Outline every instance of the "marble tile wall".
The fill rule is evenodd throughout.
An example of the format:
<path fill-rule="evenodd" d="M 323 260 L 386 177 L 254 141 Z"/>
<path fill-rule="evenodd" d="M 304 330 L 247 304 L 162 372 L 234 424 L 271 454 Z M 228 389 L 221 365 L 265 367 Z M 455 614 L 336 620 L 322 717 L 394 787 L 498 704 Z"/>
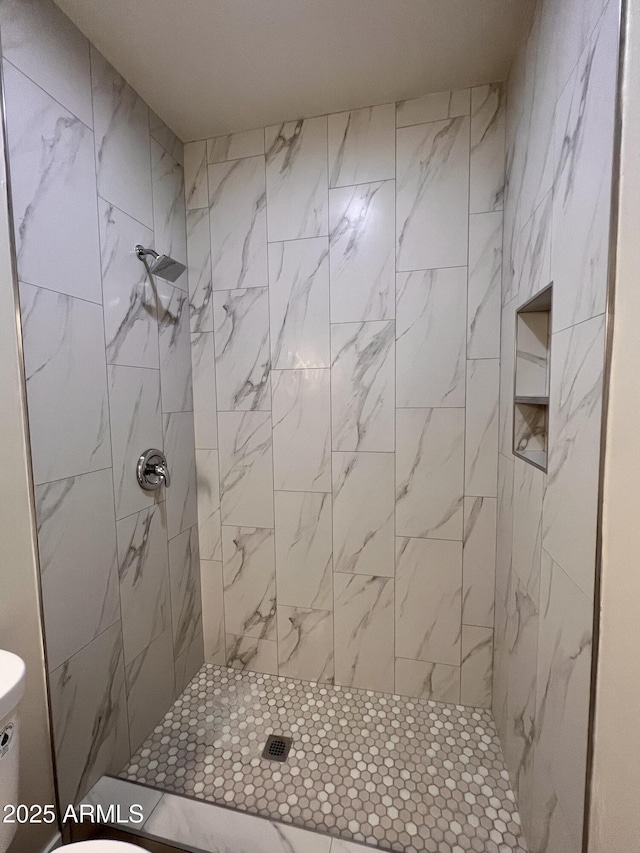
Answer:
<path fill-rule="evenodd" d="M 502 85 L 488 85 L 189 143 L 185 146 L 187 234 L 204 634 L 207 660 L 238 668 L 487 707 L 491 702 L 498 483 L 498 418 L 503 181 L 505 120 Z"/>
<path fill-rule="evenodd" d="M 11 0 L 1 5 L 3 75 L 37 518 L 45 629 L 56 757 L 62 803 L 77 801 L 103 773 L 119 771 L 201 665 L 203 656 L 191 368 L 190 309 L 186 273 L 173 284 L 150 280 L 132 251 L 137 242 L 169 253 L 186 264 L 187 226 L 191 238 L 198 225 L 184 216 L 183 145 L 50 0 Z M 174 482 L 166 494 L 143 492 L 135 480 L 136 457 L 148 447 L 165 448 Z M 208 558 L 217 558 L 212 514 L 218 505 L 217 492 L 202 507 Z M 210 479 L 217 489 L 217 467 Z"/>
<path fill-rule="evenodd" d="M 505 187 L 499 423 L 497 572 L 496 581 L 493 709 L 531 853 L 581 853 L 582 843 L 592 641 L 606 297 L 620 8 L 619 0 L 545 0 L 539 3 L 528 38 L 519 51 L 506 86 L 507 179 Z M 549 463 L 546 475 L 512 456 L 512 409 L 515 309 L 553 281 L 549 426 Z"/>

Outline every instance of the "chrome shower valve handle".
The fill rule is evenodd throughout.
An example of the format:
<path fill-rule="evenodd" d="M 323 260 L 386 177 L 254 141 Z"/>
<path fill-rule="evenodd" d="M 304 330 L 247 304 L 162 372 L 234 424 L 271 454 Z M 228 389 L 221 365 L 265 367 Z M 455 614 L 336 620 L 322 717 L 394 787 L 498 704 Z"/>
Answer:
<path fill-rule="evenodd" d="M 171 484 L 171 480 L 168 466 L 166 458 L 163 452 L 157 449 L 152 448 L 147 450 L 139 457 L 136 470 L 137 479 L 140 486 L 147 491 L 154 491 L 159 489 L 163 485 L 168 488 Z"/>

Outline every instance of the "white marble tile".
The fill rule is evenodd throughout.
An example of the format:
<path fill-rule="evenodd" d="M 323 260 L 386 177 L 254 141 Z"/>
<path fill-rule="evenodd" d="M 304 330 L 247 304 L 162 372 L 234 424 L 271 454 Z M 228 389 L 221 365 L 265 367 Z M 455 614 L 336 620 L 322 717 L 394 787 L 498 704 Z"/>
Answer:
<path fill-rule="evenodd" d="M 396 211 L 397 259 L 397 270 L 420 270 L 467 265 L 469 194 L 469 118 L 465 116 L 428 124 L 399 129 L 397 133 Z"/>
<path fill-rule="evenodd" d="M 464 502 L 463 576 L 463 594 L 462 619 L 464 624 L 476 626 L 493 627 L 494 621 L 494 612 L 496 547 L 497 499 L 486 497 L 465 497 Z"/>
<path fill-rule="evenodd" d="M 463 625 L 462 630 L 461 698 L 461 703 L 468 706 L 487 708 L 491 708 L 492 684 L 493 645 L 493 628 Z"/>
<path fill-rule="evenodd" d="M 222 523 L 244 526 L 274 527 L 273 505 L 273 478 L 271 414 L 266 412 L 223 412 L 218 415 L 219 435 L 220 484 Z"/>
<path fill-rule="evenodd" d="M 588 745 L 592 644 L 593 606 L 557 564 L 545 554 L 542 564 L 538 653 L 536 729 L 536 764 L 540 763 L 547 773 L 559 800 L 561 808 L 573 832 L 578 835 L 582 828 Z"/>
<path fill-rule="evenodd" d="M 263 853 L 329 853 L 331 842 L 330 837 L 252 816 L 227 808 L 216 807 L 209 803 L 173 795 L 165 794 L 145 827 L 146 831 L 159 837 L 216 853 L 249 853 L 258 849 Z"/>
<path fill-rule="evenodd" d="M 129 666 L 171 623 L 169 577 L 167 549 L 166 513 L 164 502 L 157 506 L 119 520 L 117 525 L 120 590 L 120 599 L 125 666 Z"/>
<path fill-rule="evenodd" d="M 213 293 L 217 398 L 218 411 L 249 410 L 270 410 L 271 404 L 269 334 L 269 296 L 267 288 L 252 288 Z"/>
<path fill-rule="evenodd" d="M 213 331 L 212 283 L 211 268 L 211 250 L 209 213 L 208 208 L 187 210 L 186 215 L 187 255 L 188 259 L 187 268 L 187 273 L 190 303 L 190 319 L 192 332 Z"/>
<path fill-rule="evenodd" d="M 207 150 L 207 160 L 209 164 L 261 155 L 265 154 L 264 131 L 263 127 L 253 130 L 234 133 L 206 140 Z"/>
<path fill-rule="evenodd" d="M 518 234 L 514 237 L 513 252 L 513 271 L 514 279 L 517 284 L 518 306 L 522 305 L 551 282 L 551 247 L 553 208 L 553 196 L 550 190 Z"/>
<path fill-rule="evenodd" d="M 266 224 L 265 173 L 264 155 L 208 166 L 208 177 L 210 217 L 212 280 L 214 290 L 225 290 L 241 288 L 262 287 L 267 285 L 267 247 Z"/>
<path fill-rule="evenodd" d="M 467 282 L 467 271 L 465 267 L 434 270 L 397 274 L 396 339 L 396 406 L 401 407 L 461 407 L 465 405 L 466 304 Z"/>
<path fill-rule="evenodd" d="M 110 469 L 38 486 L 35 491 L 43 612 L 47 643 L 47 661 L 49 670 L 55 669 L 120 618 L 113 490 Z"/>
<path fill-rule="evenodd" d="M 88 794 L 84 797 L 83 802 L 96 806 L 100 805 L 106 810 L 113 804 L 120 806 L 120 814 L 125 819 L 129 817 L 131 805 L 141 805 L 145 822 L 162 797 L 162 792 L 121 779 L 108 776 L 102 776 L 91 789 Z M 144 822 L 137 828 L 142 828 Z"/>
<path fill-rule="evenodd" d="M 458 542 L 437 540 L 398 538 L 396 544 L 395 620 L 396 624 L 395 650 L 398 657 L 457 666 L 461 664 L 462 544 Z"/>
<path fill-rule="evenodd" d="M 503 205 L 505 158 L 505 95 L 503 83 L 495 83 L 473 88 L 471 92 L 471 137 L 470 160 L 470 213 L 501 210 Z"/>
<path fill-rule="evenodd" d="M 164 413 L 173 412 L 189 411 L 193 409 L 193 400 L 191 370 L 191 345 L 189 321 L 189 299 L 184 291 L 164 281 L 157 281 L 158 321 L 162 409 Z"/>
<path fill-rule="evenodd" d="M 326 237 L 269 244 L 269 293 L 272 367 L 276 369 L 329 367 L 330 361 L 329 302 L 329 260 L 328 241 Z"/>
<path fill-rule="evenodd" d="M 223 525 L 222 532 L 225 627 L 227 632 L 239 636 L 268 640 L 276 640 L 276 588 L 274 531 L 271 529 Z"/>
<path fill-rule="evenodd" d="M 365 453 L 339 452 L 333 454 L 333 516 L 334 570 L 339 572 L 392 577 L 394 572 L 394 455 L 390 453 Z"/>
<path fill-rule="evenodd" d="M 201 559 L 200 563 L 204 650 L 205 662 L 221 665 L 226 665 L 224 611 L 223 578 L 222 561 L 209 561 Z"/>
<path fill-rule="evenodd" d="M 172 622 L 174 657 L 176 661 L 176 694 L 184 689 L 178 677 L 179 658 L 185 656 L 190 659 L 194 657 L 199 661 L 194 668 L 194 660 L 189 661 L 196 672 L 204 662 L 202 632 L 202 608 L 197 527 L 192 527 L 169 541 L 169 566 L 171 593 Z"/>
<path fill-rule="evenodd" d="M 98 202 L 101 250 L 102 282 L 107 363 L 152 368 L 159 368 L 157 312 L 156 300 L 153 283 L 134 251 L 135 245 L 153 246 L 153 232 L 110 204 L 99 198 Z"/>
<path fill-rule="evenodd" d="M 463 530 L 464 436 L 464 409 L 399 409 L 396 418 L 396 535 L 462 540 Z"/>
<path fill-rule="evenodd" d="M 386 692 L 392 692 L 394 688 L 394 583 L 391 578 L 335 573 L 334 578 L 334 625 L 335 647 L 335 672 L 336 684 Z"/>
<path fill-rule="evenodd" d="M 513 430 L 513 402 L 515 355 L 516 299 L 513 299 L 502 311 L 500 347 L 499 420 L 499 452 L 509 457 L 512 452 Z"/>
<path fill-rule="evenodd" d="M 440 702 L 459 704 L 460 700 L 460 667 L 422 661 L 418 661 L 396 658 L 395 673 L 395 692 L 400 695 L 427 699 Z"/>
<path fill-rule="evenodd" d="M 103 322 L 101 306 L 21 283 L 20 297 L 33 475 L 36 484 L 104 468 L 111 465 Z"/>
<path fill-rule="evenodd" d="M 563 807 L 541 762 L 536 762 L 534 769 L 534 778 L 531 814 L 527 829 L 530 846 L 533 851 L 559 851 L 559 853 L 583 853 L 583 832 L 581 826 L 578 831 L 572 831 L 567 820 L 564 815 Z"/>
<path fill-rule="evenodd" d="M 151 156 L 154 232 L 155 242 L 159 253 L 168 255 L 186 265 L 187 261 L 187 252 L 184 174 L 183 167 L 160 146 L 155 140 L 151 140 Z M 174 282 L 175 286 L 186 291 L 188 287 L 187 276 L 184 271 Z"/>
<path fill-rule="evenodd" d="M 0 13 L 0 24 L 2 28 L 2 51 L 5 58 L 89 127 L 93 126 L 89 48 L 89 42 L 54 2 L 25 2 L 21 0 L 9 0 L 3 4 Z"/>
<path fill-rule="evenodd" d="M 500 453 L 498 463 L 498 488 L 497 511 L 496 552 L 496 570 L 495 601 L 505 607 L 507 603 L 507 592 L 512 565 L 513 551 L 512 547 L 513 539 L 513 502 L 514 480 L 514 466 L 515 458 L 510 454 L 508 458 Z"/>
<path fill-rule="evenodd" d="M 332 575 L 332 525 L 331 498 L 330 494 L 275 491 L 276 574 L 278 589 L 278 604 L 310 609 L 331 610 L 333 606 Z"/>
<path fill-rule="evenodd" d="M 103 198 L 127 213 L 148 227 L 153 227 L 149 117 L 148 106 L 92 45 L 91 50 L 91 64 L 98 194 Z"/>
<path fill-rule="evenodd" d="M 164 451 L 167 458 L 171 477 L 171 486 L 165 490 L 166 498 L 168 539 L 197 524 L 197 505 L 193 414 L 189 412 L 178 412 L 163 415 Z"/>
<path fill-rule="evenodd" d="M 537 609 L 539 598 L 541 550 L 541 536 L 543 512 L 543 499 L 545 488 L 545 477 L 542 471 L 517 458 L 514 461 L 512 565 L 525 590 Z"/>
<path fill-rule="evenodd" d="M 548 359 L 550 344 L 550 315 L 548 311 L 521 313 L 517 318 L 516 341 L 516 376 L 515 391 L 516 395 L 533 396 L 548 396 L 549 392 Z"/>
<path fill-rule="evenodd" d="M 186 210 L 191 210 L 208 207 L 209 202 L 208 191 L 208 166 L 206 152 L 206 140 L 200 140 L 184 144 L 184 173 Z"/>
<path fill-rule="evenodd" d="M 501 285 L 502 265 L 502 213 L 498 211 L 472 215 L 469 220 L 469 260 L 467 314 L 467 359 L 485 358 L 500 358 Z"/>
<path fill-rule="evenodd" d="M 196 459 L 197 497 L 199 541 L 200 560 L 221 560 L 222 556 L 221 547 L 221 534 L 218 450 L 195 449 Z"/>
<path fill-rule="evenodd" d="M 277 642 L 272 641 L 226 634 L 226 644 L 227 666 L 237 669 L 276 675 L 278 671 L 277 650 Z"/>
<path fill-rule="evenodd" d="M 265 129 L 267 199 L 268 207 L 268 238 L 270 242 L 328 235 L 327 117 L 323 116 L 271 126 Z"/>
<path fill-rule="evenodd" d="M 556 283 L 554 290 L 554 330 L 558 330 L 601 314 L 605 309 L 609 252 L 609 218 L 610 214 L 617 63 L 611 60 L 618 52 L 618 7 L 612 2 L 599 23 L 558 103 L 556 118 L 556 186 L 554 194 L 552 250 L 552 275 Z"/>
<path fill-rule="evenodd" d="M 385 180 L 395 177 L 395 104 L 391 103 L 378 106 L 330 115 L 328 119 L 328 144 L 329 186 L 334 187 L 347 186 Z"/>
<path fill-rule="evenodd" d="M 278 671 L 281 676 L 296 678 L 322 683 L 334 683 L 333 632 L 333 614 L 329 611 L 305 609 L 279 605 L 277 609 L 278 613 Z"/>
<path fill-rule="evenodd" d="M 331 428 L 330 419 L 331 403 L 330 399 L 331 371 L 324 369 L 272 371 L 273 445 L 274 485 L 276 490 L 309 491 L 326 492 L 331 490 Z"/>
<path fill-rule="evenodd" d="M 543 546 L 590 600 L 593 596 L 595 565 L 598 490 L 605 324 L 604 317 L 600 316 L 552 336 L 552 346 L 549 451 L 547 484 L 544 501 Z"/>
<path fill-rule="evenodd" d="M 184 144 L 174 133 L 171 129 L 153 110 L 149 109 L 149 122 L 150 136 L 177 162 L 184 167 Z"/>
<path fill-rule="evenodd" d="M 594 28 L 607 4 L 607 0 L 565 0 L 565 2 L 554 4 L 556 12 L 555 21 L 558 28 L 558 44 L 563 45 L 558 57 L 558 90 L 560 91 L 568 80 Z"/>
<path fill-rule="evenodd" d="M 129 757 L 125 681 L 120 623 L 116 622 L 99 636 L 53 672 L 50 678 L 50 687 L 52 722 L 60 796 L 65 803 L 77 803 L 103 774 L 119 772 Z"/>
<path fill-rule="evenodd" d="M 215 449 L 218 445 L 214 343 L 214 336 L 212 332 L 191 334 L 191 355 L 194 419 L 195 447 L 202 449 Z"/>
<path fill-rule="evenodd" d="M 175 696 L 173 649 L 171 628 L 169 627 L 126 666 L 125 671 L 127 687 L 127 704 L 129 724 L 129 735 L 132 752 L 138 750 L 152 730 L 162 719 L 173 703 Z"/>
<path fill-rule="evenodd" d="M 476 496 L 497 496 L 498 417 L 499 397 L 500 364 L 498 359 L 467 361 L 467 384 L 465 446 L 465 494 Z"/>
<path fill-rule="evenodd" d="M 331 326 L 331 394 L 332 448 L 341 451 L 362 451 L 393 452 L 395 448 L 394 424 L 395 406 L 394 384 L 395 372 L 395 325 L 393 321 L 370 321 L 372 322 L 336 324 Z"/>
<path fill-rule="evenodd" d="M 394 287 L 395 281 L 395 181 L 385 181 L 329 190 L 330 263 L 331 279 L 331 319 L 333 323 L 392 319 L 395 315 Z"/>
<path fill-rule="evenodd" d="M 18 277 L 25 282 L 95 302 L 101 302 L 100 261 L 93 136 L 89 128 L 12 66 L 4 61 L 3 82 L 6 110 L 8 152 L 11 163 L 11 191 Z"/>
<path fill-rule="evenodd" d="M 430 94 L 421 97 L 397 102 L 396 108 L 396 117 L 397 127 L 401 127 L 438 121 L 443 119 L 469 115 L 471 107 L 471 89 L 461 89 L 452 91 L 444 91 Z"/>
<path fill-rule="evenodd" d="M 122 518 L 140 510 L 151 507 L 157 498 L 162 499 L 164 489 L 157 493 L 141 490 L 136 478 L 136 465 L 140 454 L 149 448 L 163 449 L 163 437 L 160 404 L 160 376 L 157 370 L 116 366 L 109 366 L 109 401 L 111 421 L 111 440 L 113 459 L 113 481 L 115 494 L 116 518 Z"/>

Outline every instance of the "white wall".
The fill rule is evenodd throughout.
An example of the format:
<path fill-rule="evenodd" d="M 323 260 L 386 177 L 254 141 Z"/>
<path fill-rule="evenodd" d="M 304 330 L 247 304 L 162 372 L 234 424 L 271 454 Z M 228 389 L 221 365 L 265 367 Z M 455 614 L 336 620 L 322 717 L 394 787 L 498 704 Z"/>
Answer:
<path fill-rule="evenodd" d="M 27 666 L 26 692 L 21 707 L 21 769 L 19 801 L 25 803 L 55 804 L 45 678 L 31 493 L 21 355 L 19 349 L 16 304 L 10 248 L 10 236 L 4 154 L 4 139 L 2 135 L 0 146 L 0 397 L 2 403 L 0 422 L 0 446 L 2 450 L 2 488 L 0 492 L 0 541 L 2 545 L 0 564 L 0 647 L 21 655 Z M 19 828 L 11 847 L 11 853 L 29 853 L 43 848 L 55 834 L 56 826 L 28 824 Z"/>

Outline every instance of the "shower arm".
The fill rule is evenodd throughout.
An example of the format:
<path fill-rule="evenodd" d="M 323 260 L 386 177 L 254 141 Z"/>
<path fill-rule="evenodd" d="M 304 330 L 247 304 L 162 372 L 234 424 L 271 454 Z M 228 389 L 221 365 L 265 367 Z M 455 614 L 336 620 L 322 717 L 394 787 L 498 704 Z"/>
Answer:
<path fill-rule="evenodd" d="M 144 260 L 145 256 L 150 255 L 157 259 L 160 255 L 152 249 L 146 249 L 140 244 L 135 245 L 135 251 L 136 255 L 140 260 Z"/>

